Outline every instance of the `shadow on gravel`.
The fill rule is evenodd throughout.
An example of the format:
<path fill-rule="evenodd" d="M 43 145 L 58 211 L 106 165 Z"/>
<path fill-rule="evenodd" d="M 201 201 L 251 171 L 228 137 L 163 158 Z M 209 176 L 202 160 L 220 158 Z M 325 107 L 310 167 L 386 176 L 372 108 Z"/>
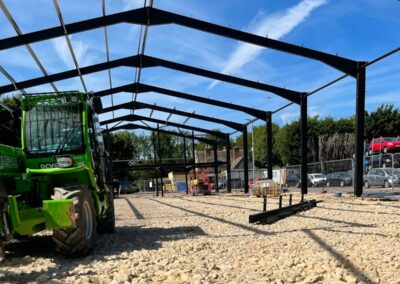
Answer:
<path fill-rule="evenodd" d="M 257 212 L 262 211 L 253 208 L 243 207 L 230 205 L 215 203 L 202 201 L 196 200 L 191 200 L 187 198 L 183 197 L 177 197 L 177 198 L 190 202 L 200 203 L 209 205 L 218 206 L 226 207 L 231 208 L 245 210 L 253 211 Z"/>
<path fill-rule="evenodd" d="M 338 224 L 343 224 L 352 227 L 376 227 L 376 225 L 372 224 L 364 224 L 352 222 L 349 222 L 341 220 L 332 219 L 321 217 L 311 216 L 301 215 L 297 215 L 297 216 L 302 218 L 313 219 L 322 221 L 331 222 Z"/>
<path fill-rule="evenodd" d="M 151 200 L 160 204 L 184 211 L 193 214 L 198 215 L 198 216 L 210 219 L 223 223 L 237 227 L 241 229 L 247 230 L 254 233 L 259 234 L 266 235 L 270 235 L 270 233 L 262 230 L 260 230 L 254 227 L 245 225 L 227 220 L 223 218 L 213 216 L 209 215 L 199 212 L 184 208 L 166 203 L 152 198 L 148 198 Z"/>
<path fill-rule="evenodd" d="M 54 278 L 59 279 L 74 275 L 73 270 L 80 265 L 88 265 L 96 261 L 114 261 L 129 258 L 129 253 L 139 250 L 152 250 L 161 248 L 163 242 L 199 237 L 207 235 L 200 227 L 194 226 L 186 226 L 170 228 L 148 228 L 136 226 L 137 227 L 116 227 L 116 234 L 110 234 L 100 235 L 97 240 L 95 249 L 87 256 L 74 258 L 66 258 L 59 255 L 55 252 L 55 246 L 51 239 L 51 236 L 35 236 L 19 241 L 15 241 L 6 245 L 6 260 L 0 267 L 0 282 L 23 283 L 32 282 L 45 273 L 50 279 Z M 40 272 L 34 271 L 27 273 L 15 273 L 3 270 L 4 268 L 11 267 L 18 267 L 21 265 L 27 265 L 32 262 L 36 261 L 37 257 L 50 260 L 54 266 Z"/>
<path fill-rule="evenodd" d="M 132 201 L 125 197 L 122 198 L 127 202 L 127 203 L 134 214 L 137 220 L 138 219 L 145 219 L 144 217 L 138 209 L 133 205 Z"/>
<path fill-rule="evenodd" d="M 350 212 L 361 213 L 372 214 L 385 215 L 389 215 L 391 216 L 396 215 L 400 215 L 399 213 L 386 212 L 372 211 L 359 210 L 351 209 L 337 208 L 329 207 L 324 205 L 317 208 L 322 209 L 329 210 L 338 211 L 344 212 L 342 211 Z"/>
<path fill-rule="evenodd" d="M 363 203 L 345 202 L 342 201 L 339 203 L 344 204 L 345 204 L 357 206 L 377 206 L 386 207 L 390 207 L 398 209 L 400 209 L 400 205 L 398 206 L 391 204 L 387 204 L 388 201 L 379 201 L 380 202 L 382 202 L 378 204 L 376 203 Z M 370 201 L 374 201 L 377 202 L 377 201 L 373 200 Z M 392 202 L 394 201 L 389 201 Z"/>
<path fill-rule="evenodd" d="M 313 231 L 305 229 L 306 230 L 303 230 L 308 236 L 329 253 L 347 270 L 351 273 L 356 277 L 358 278 L 356 282 L 367 283 L 377 283 L 373 281 L 366 275 L 366 274 L 358 268 L 348 259 L 333 248 L 322 239 L 316 235 Z"/>

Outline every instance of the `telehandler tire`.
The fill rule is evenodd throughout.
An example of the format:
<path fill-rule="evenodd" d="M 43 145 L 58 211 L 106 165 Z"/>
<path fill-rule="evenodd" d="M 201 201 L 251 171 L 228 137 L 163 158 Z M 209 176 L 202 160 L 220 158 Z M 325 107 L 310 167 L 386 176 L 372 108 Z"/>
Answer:
<path fill-rule="evenodd" d="M 94 246 L 97 237 L 96 230 L 96 214 L 92 197 L 89 189 L 85 186 L 69 186 L 71 187 L 59 188 L 55 188 L 52 198 L 57 200 L 66 199 L 73 199 L 75 212 L 76 224 L 76 228 L 53 230 L 53 240 L 56 246 L 56 250 L 63 255 L 73 257 L 87 254 Z"/>
<path fill-rule="evenodd" d="M 109 209 L 107 211 L 106 216 L 104 219 L 100 219 L 98 222 L 97 231 L 98 234 L 103 234 L 105 233 L 110 234 L 115 232 L 115 212 L 114 205 L 113 190 L 110 189 L 110 190 L 107 194 L 110 205 Z"/>

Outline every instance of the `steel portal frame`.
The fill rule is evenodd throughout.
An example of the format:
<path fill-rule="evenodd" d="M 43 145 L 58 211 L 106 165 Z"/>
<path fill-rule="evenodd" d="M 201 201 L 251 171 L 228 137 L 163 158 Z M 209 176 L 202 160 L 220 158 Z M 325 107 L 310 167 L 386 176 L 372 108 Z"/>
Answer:
<path fill-rule="evenodd" d="M 146 27 L 156 25 L 175 24 L 197 30 L 280 51 L 322 62 L 346 74 L 341 77 L 351 76 L 357 80 L 356 103 L 356 133 L 354 194 L 359 197 L 362 193 L 362 178 L 365 101 L 365 77 L 367 62 L 357 61 L 323 52 L 252 34 L 215 24 L 191 18 L 154 8 L 151 6 L 109 15 L 106 15 L 103 0 L 103 16 L 69 24 L 63 22 L 61 11 L 54 1 L 61 26 L 51 28 L 25 34 L 17 31 L 18 35 L 0 40 L 0 50 L 6 49 L 63 36 L 68 40 L 68 35 L 98 28 L 104 28 L 107 41 L 107 26 L 123 23 L 138 24 Z M 141 54 L 134 56 L 109 61 L 108 48 L 108 43 L 106 43 L 107 55 L 107 62 L 81 68 L 75 63 L 76 69 L 50 75 L 25 81 L 17 82 L 1 67 L 2 73 L 10 80 L 11 84 L 0 87 L 0 94 L 16 90 L 23 90 L 27 88 L 68 78 L 76 77 L 103 70 L 109 70 L 110 88 L 108 92 L 112 94 L 113 90 L 111 82 L 110 69 L 121 66 L 127 66 L 142 68 L 159 66 L 210 78 L 274 93 L 290 101 L 289 105 L 294 103 L 300 105 L 301 121 L 301 180 L 307 180 L 307 97 L 323 89 L 324 87 L 309 93 L 295 91 L 214 72 L 182 64 L 144 55 L 144 46 Z M 271 129 L 272 121 L 272 115 L 286 106 L 274 111 L 267 111 L 264 118 L 262 111 L 255 110 L 252 115 L 257 119 L 263 119 L 267 124 L 267 155 L 268 177 L 272 179 L 272 133 Z M 206 100 L 202 98 L 204 102 L 214 104 L 218 101 L 222 107 L 248 112 L 235 106 L 216 100 Z M 145 87 L 138 81 L 130 87 L 135 94 Z M 183 93 L 163 89 L 161 93 L 178 96 Z M 199 98 L 185 94 L 185 99 L 199 101 Z M 302 182 L 302 194 L 307 193 L 307 183 Z M 113 118 L 112 122 L 121 121 L 127 117 Z M 243 134 L 247 133 L 247 122 L 242 127 Z M 243 135 L 245 144 L 247 144 L 247 135 Z M 245 192 L 249 189 L 245 180 Z M 224 137 L 229 141 L 229 135 L 224 134 Z M 247 149 L 245 148 L 245 159 L 247 159 Z M 398 47 L 391 54 L 400 50 Z M 160 91 L 153 86 L 152 90 Z M 70 50 L 72 57 L 74 50 Z M 245 162 L 245 174 L 247 166 Z M 133 115 L 129 120 L 134 119 Z"/>

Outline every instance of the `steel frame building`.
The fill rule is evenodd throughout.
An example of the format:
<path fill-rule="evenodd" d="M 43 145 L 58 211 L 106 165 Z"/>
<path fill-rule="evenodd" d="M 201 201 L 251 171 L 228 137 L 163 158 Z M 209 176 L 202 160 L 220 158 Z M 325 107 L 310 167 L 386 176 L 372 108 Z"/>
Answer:
<path fill-rule="evenodd" d="M 73 23 L 66 24 L 57 0 L 52 0 L 60 22 L 59 26 L 23 34 L 5 4 L 0 0 L 0 7 L 18 35 L 0 40 L 0 51 L 24 45 L 42 72 L 44 76 L 16 82 L 1 65 L 0 70 L 11 83 L 0 87 L 0 95 L 12 91 L 19 91 L 26 94 L 24 89 L 49 83 L 58 92 L 54 82 L 70 78 L 79 77 L 84 90 L 88 92 L 83 75 L 108 70 L 110 88 L 94 93 L 93 96 L 100 97 L 111 95 L 111 107 L 104 108 L 103 112 L 112 112 L 114 118 L 100 122 L 110 131 L 141 128 L 147 130 L 167 133 L 163 130 L 134 124 L 118 126 L 108 129 L 110 123 L 126 121 L 149 121 L 154 123 L 167 125 L 213 135 L 216 139 L 212 141 L 197 137 L 204 142 L 213 144 L 215 154 L 216 144 L 223 140 L 227 147 L 228 192 L 230 190 L 230 179 L 229 134 L 191 126 L 185 123 L 191 118 L 222 124 L 243 133 L 244 163 L 244 190 L 248 193 L 248 152 L 247 127 L 251 122 L 241 124 L 194 113 L 138 102 L 135 97 L 139 93 L 152 92 L 221 107 L 236 111 L 241 111 L 253 116 L 255 120 L 260 119 L 266 122 L 267 168 L 268 178 L 272 178 L 272 119 L 274 114 L 290 105 L 295 104 L 300 106 L 301 181 L 307 180 L 307 103 L 308 97 L 349 76 L 353 77 L 356 82 L 355 168 L 354 183 L 354 194 L 359 197 L 363 191 L 363 168 L 366 67 L 400 50 L 397 48 L 368 63 L 364 61 L 357 61 L 320 51 L 268 38 L 154 8 L 152 1 L 142 8 L 106 15 L 105 0 L 102 1 L 103 16 Z M 217 35 L 321 62 L 344 73 L 344 75 L 311 92 L 292 90 L 245 79 L 154 57 L 145 54 L 148 26 L 174 24 L 192 29 Z M 141 69 L 151 67 L 161 67 L 205 77 L 272 93 L 290 101 L 290 103 L 275 110 L 263 110 L 250 108 L 212 99 L 140 83 Z M 48 40 L 59 37 L 65 37 L 76 69 L 49 75 L 30 45 L 36 42 Z M 107 58 L 105 62 L 83 67 L 79 67 L 70 39 L 70 35 L 100 28 L 104 28 L 105 44 Z M 142 26 L 137 55 L 113 60 L 109 59 L 108 34 L 108 26 L 121 23 L 137 24 Z M 111 76 L 111 69 L 123 66 L 136 68 L 135 82 L 124 86 L 113 87 Z M 113 95 L 121 92 L 131 92 L 135 95 L 133 101 L 114 106 Z M 166 121 L 158 120 L 151 117 L 154 110 L 170 113 Z M 134 109 L 147 108 L 153 110 L 148 118 L 134 114 Z M 182 115 L 188 117 L 183 124 L 168 121 L 173 114 Z M 130 115 L 115 117 L 114 111 L 121 108 L 133 110 Z M 301 193 L 307 194 L 307 182 L 301 182 Z M 180 132 L 167 132 L 170 134 L 187 137 Z M 219 163 L 215 159 L 214 164 L 217 169 Z"/>

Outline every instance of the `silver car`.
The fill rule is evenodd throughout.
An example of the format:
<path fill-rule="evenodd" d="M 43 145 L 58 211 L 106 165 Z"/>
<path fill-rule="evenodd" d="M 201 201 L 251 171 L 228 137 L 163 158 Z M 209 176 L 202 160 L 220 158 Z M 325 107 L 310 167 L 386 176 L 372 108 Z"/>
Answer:
<path fill-rule="evenodd" d="M 364 175 L 364 186 L 365 188 L 369 188 L 371 186 L 378 186 L 385 187 L 385 177 L 380 175 L 377 170 L 379 169 L 371 169 L 373 170 L 369 171 L 367 175 Z"/>
<path fill-rule="evenodd" d="M 379 168 L 375 169 L 375 171 L 377 174 L 385 178 L 385 187 L 391 187 L 389 186 L 399 185 L 400 171 L 399 169 L 383 168 Z"/>

